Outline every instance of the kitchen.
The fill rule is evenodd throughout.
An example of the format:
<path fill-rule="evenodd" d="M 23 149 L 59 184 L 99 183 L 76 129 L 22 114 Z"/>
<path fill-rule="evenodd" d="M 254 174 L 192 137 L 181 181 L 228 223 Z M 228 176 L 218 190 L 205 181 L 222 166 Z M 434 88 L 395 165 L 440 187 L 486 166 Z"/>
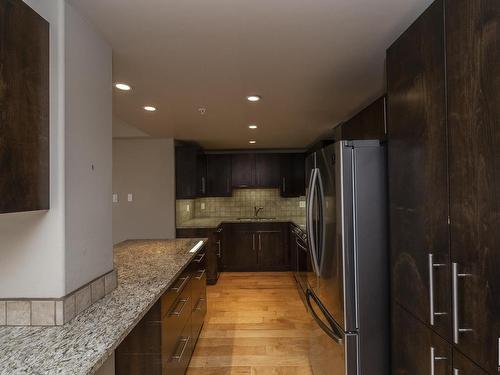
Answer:
<path fill-rule="evenodd" d="M 216 374 L 477 375 L 498 373 L 500 366 L 499 252 L 500 48 L 500 4 L 497 0 L 317 1 L 306 4 L 299 1 L 244 4 L 184 2 L 69 0 L 0 0 L 0 181 L 0 374 Z"/>

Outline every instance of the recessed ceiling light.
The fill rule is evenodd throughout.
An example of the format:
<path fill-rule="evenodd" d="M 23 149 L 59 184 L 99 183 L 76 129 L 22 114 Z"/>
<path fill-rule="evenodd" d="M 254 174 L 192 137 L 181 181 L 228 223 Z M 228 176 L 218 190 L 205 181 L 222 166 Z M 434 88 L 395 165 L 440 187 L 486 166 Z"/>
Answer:
<path fill-rule="evenodd" d="M 144 109 L 145 110 L 149 112 L 153 112 L 157 110 L 155 107 L 151 106 L 145 106 Z"/>
<path fill-rule="evenodd" d="M 116 83 L 115 86 L 117 89 L 124 91 L 129 91 L 131 90 L 131 86 L 127 84 L 123 83 Z"/>
<path fill-rule="evenodd" d="M 255 140 L 251 140 L 250 139 L 249 144 L 256 144 L 256 141 Z"/>
<path fill-rule="evenodd" d="M 261 100 L 261 97 L 257 95 L 249 95 L 248 97 L 247 95 L 247 100 L 251 102 L 257 102 Z"/>
<path fill-rule="evenodd" d="M 250 129 L 257 129 L 257 125 L 252 124 L 248 126 Z"/>

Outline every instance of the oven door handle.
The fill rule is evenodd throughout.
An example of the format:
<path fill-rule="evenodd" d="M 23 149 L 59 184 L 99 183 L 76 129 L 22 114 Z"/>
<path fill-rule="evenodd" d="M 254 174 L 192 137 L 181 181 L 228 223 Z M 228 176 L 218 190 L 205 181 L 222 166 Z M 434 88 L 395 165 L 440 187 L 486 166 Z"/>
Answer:
<path fill-rule="evenodd" d="M 343 343 L 343 339 L 341 335 L 338 331 L 334 324 L 329 322 L 330 327 L 327 326 L 318 316 L 312 306 L 311 299 L 312 298 L 320 309 L 324 316 L 326 317 L 326 312 L 323 307 L 319 304 L 317 300 L 309 289 L 306 292 L 306 301 L 312 316 L 319 326 L 329 337 L 333 339 L 336 343 L 341 344 Z"/>

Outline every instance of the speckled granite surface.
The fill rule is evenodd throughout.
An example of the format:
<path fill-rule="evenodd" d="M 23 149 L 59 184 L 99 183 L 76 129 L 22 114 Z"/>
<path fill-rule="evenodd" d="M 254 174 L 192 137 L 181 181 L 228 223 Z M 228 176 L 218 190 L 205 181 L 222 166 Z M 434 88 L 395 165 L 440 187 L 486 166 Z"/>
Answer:
<path fill-rule="evenodd" d="M 222 223 L 244 223 L 253 222 L 253 221 L 247 220 L 242 221 L 237 218 L 225 217 L 211 217 L 207 218 L 196 218 L 188 220 L 175 226 L 179 229 L 188 228 L 216 228 Z M 305 217 L 299 216 L 292 217 L 278 217 L 273 220 L 269 221 L 255 221 L 255 222 L 259 223 L 264 222 L 289 222 L 293 223 L 301 228 L 305 230 L 306 225 L 306 221 Z"/>
<path fill-rule="evenodd" d="M 150 240 L 128 241 L 115 246 L 114 262 L 118 273 L 118 288 L 65 325 L 60 327 L 0 327 L 0 375 L 46 375 L 50 374 L 85 375 L 94 373 L 105 361 L 114 350 L 189 263 L 196 254 L 188 252 L 200 239 L 183 239 L 181 240 Z"/>

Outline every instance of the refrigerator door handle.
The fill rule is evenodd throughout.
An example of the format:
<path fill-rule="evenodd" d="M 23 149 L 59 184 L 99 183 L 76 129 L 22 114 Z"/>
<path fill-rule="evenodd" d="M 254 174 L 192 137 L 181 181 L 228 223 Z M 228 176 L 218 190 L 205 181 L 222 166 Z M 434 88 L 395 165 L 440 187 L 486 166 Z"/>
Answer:
<path fill-rule="evenodd" d="M 307 304 L 312 316 L 321 329 L 331 338 L 338 344 L 343 344 L 343 339 L 341 334 L 339 334 L 337 328 L 332 324 L 329 325 L 332 327 L 329 327 L 319 318 L 314 309 L 311 302 L 311 298 L 315 300 L 316 304 L 320 309 L 326 318 L 326 313 L 323 307 L 317 303 L 316 299 L 310 290 L 308 289 L 306 293 L 306 300 Z"/>
<path fill-rule="evenodd" d="M 323 267 L 325 255 L 326 245 L 326 238 L 325 240 L 326 232 L 326 228 L 325 213 L 326 207 L 324 187 L 320 169 L 317 169 L 317 177 L 316 179 L 319 193 L 320 203 L 320 223 L 319 221 L 320 229 L 320 234 L 318 240 L 318 245 L 320 252 L 317 252 L 317 264 L 319 272 L 318 277 L 323 271 Z"/>
<path fill-rule="evenodd" d="M 309 189 L 309 198 L 307 204 L 307 219 L 308 237 L 309 245 L 312 261 L 312 265 L 314 272 L 319 278 L 320 272 L 317 259 L 316 240 L 314 231 L 312 227 L 313 225 L 313 202 L 315 197 L 316 191 L 316 185 L 318 169 L 314 168 L 312 173 L 310 186 Z"/>

